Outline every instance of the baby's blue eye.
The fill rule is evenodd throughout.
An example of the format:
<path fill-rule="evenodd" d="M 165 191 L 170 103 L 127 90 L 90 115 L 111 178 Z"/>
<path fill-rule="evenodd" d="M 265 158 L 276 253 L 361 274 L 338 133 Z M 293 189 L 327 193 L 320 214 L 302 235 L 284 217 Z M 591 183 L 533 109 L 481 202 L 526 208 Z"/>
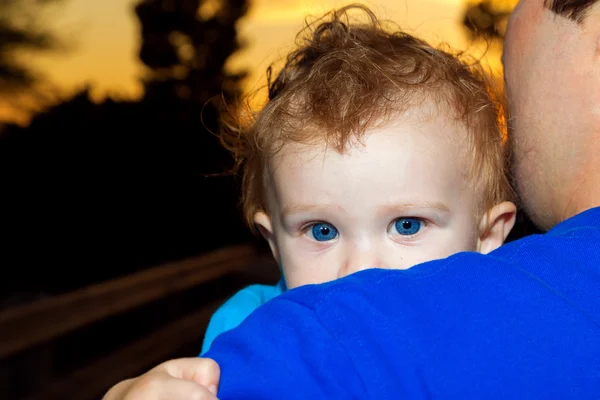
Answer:
<path fill-rule="evenodd" d="M 419 219 L 415 218 L 406 217 L 404 218 L 400 218 L 396 220 L 395 225 L 396 231 L 401 235 L 408 236 L 413 235 L 420 231 L 424 222 Z"/>
<path fill-rule="evenodd" d="M 332 225 L 328 223 L 316 223 L 311 227 L 311 231 L 314 239 L 321 242 L 325 241 L 329 241 L 334 239 L 338 236 L 338 232 L 336 228 Z"/>

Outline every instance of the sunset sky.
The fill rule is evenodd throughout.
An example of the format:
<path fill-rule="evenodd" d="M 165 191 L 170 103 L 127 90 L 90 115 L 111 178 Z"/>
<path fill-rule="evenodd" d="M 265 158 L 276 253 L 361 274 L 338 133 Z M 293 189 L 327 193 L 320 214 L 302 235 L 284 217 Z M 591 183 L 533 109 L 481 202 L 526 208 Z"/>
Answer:
<path fill-rule="evenodd" d="M 66 2 L 46 17 L 74 48 L 69 53 L 37 56 L 29 61 L 45 73 L 48 79 L 64 93 L 68 93 L 87 84 L 91 85 L 94 98 L 100 99 L 107 95 L 129 98 L 141 96 L 141 89 L 138 78 L 144 69 L 137 60 L 138 40 L 138 23 L 132 10 L 137 0 L 66 0 Z M 246 69 L 251 75 L 245 83 L 248 90 L 264 84 L 264 72 L 269 63 L 280 58 L 293 43 L 294 36 L 302 26 L 305 18 L 308 14 L 317 16 L 335 7 L 347 4 L 347 1 L 315 0 L 296 1 L 290 0 L 253 0 L 249 14 L 241 21 L 239 28 L 240 38 L 248 45 L 230 60 L 231 70 Z M 363 2 L 372 8 L 380 17 L 392 20 L 409 32 L 425 38 L 435 44 L 443 41 L 458 49 L 467 49 L 466 36 L 460 23 L 466 0 L 372 0 Z M 11 119 L 15 114 L 0 106 L 0 119 Z M 493 69 L 498 70 L 498 58 L 495 53 L 490 59 Z"/>

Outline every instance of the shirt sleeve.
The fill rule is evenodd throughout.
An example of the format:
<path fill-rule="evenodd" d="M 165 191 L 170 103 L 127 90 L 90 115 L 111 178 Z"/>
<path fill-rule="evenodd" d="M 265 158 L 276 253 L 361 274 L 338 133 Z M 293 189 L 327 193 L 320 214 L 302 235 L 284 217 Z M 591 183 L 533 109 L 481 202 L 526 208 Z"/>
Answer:
<path fill-rule="evenodd" d="M 262 305 L 278 295 L 283 291 L 280 283 L 274 286 L 257 284 L 246 287 L 238 292 L 224 303 L 212 316 L 207 327 L 204 337 L 200 356 L 207 352 L 215 338 L 224 332 L 228 331 L 236 327 L 246 319 L 251 313 Z"/>
<path fill-rule="evenodd" d="M 267 303 L 249 317 L 238 327 L 223 334 L 216 339 L 206 356 L 215 360 L 221 367 L 221 378 L 218 395 L 220 399 L 280 399 L 342 398 L 347 399 L 367 397 L 364 386 L 351 359 L 337 340 L 321 323 L 315 311 L 307 306 L 280 296 Z"/>

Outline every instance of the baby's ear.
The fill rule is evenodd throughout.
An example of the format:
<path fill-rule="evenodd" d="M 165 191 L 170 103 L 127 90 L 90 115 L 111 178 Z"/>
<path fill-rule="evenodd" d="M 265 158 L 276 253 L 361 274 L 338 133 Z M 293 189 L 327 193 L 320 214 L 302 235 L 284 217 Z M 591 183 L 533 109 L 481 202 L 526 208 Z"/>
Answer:
<path fill-rule="evenodd" d="M 517 209 L 514 203 L 506 201 L 496 205 L 486 212 L 479 222 L 479 235 L 477 249 L 478 253 L 486 254 L 496 249 L 502 245 L 513 227 L 515 223 Z"/>
<path fill-rule="evenodd" d="M 253 220 L 261 234 L 268 243 L 271 249 L 274 258 L 279 264 L 279 256 L 274 233 L 272 221 L 269 215 L 262 211 L 259 211 L 254 214 Z"/>

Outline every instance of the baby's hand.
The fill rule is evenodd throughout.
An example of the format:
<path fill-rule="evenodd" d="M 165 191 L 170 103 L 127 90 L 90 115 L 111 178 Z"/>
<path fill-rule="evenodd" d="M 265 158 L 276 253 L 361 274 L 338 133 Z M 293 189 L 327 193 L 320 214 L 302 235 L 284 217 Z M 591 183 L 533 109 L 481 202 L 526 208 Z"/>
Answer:
<path fill-rule="evenodd" d="M 207 358 L 181 358 L 165 362 L 136 378 L 125 380 L 112 387 L 102 399 L 105 400 L 217 400 L 216 394 L 220 379 L 220 370 L 218 365 L 214 360 Z"/>

